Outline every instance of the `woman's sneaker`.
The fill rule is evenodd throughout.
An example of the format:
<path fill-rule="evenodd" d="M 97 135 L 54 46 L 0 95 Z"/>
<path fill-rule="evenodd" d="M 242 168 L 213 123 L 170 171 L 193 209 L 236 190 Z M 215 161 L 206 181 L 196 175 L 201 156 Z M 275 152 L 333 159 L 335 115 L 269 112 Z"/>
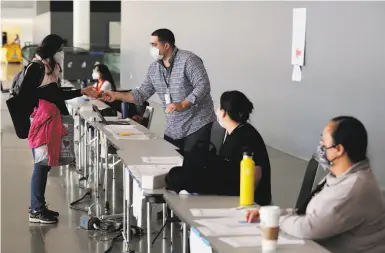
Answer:
<path fill-rule="evenodd" d="M 48 205 L 46 205 L 43 209 L 42 211 L 46 212 L 52 216 L 57 217 L 59 216 L 59 212 L 48 209 Z M 29 212 L 31 212 L 31 207 L 29 207 Z"/>
<path fill-rule="evenodd" d="M 34 223 L 49 224 L 53 224 L 58 222 L 58 218 L 52 215 L 44 209 L 44 210 L 38 212 L 34 211 L 30 211 L 29 216 L 29 222 Z"/>
<path fill-rule="evenodd" d="M 59 212 L 48 209 L 48 206 L 45 206 L 43 210 L 52 216 L 57 217 L 59 216 Z"/>

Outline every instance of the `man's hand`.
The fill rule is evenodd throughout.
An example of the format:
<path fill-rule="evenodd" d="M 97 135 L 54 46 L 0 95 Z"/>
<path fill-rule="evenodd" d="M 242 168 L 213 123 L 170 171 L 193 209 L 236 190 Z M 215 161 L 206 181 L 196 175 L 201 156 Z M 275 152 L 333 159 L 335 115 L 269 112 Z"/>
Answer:
<path fill-rule="evenodd" d="M 88 86 L 88 87 L 81 89 L 81 93 L 87 96 L 92 98 L 96 98 L 98 94 L 96 89 L 94 89 L 96 88 L 92 86 Z"/>
<path fill-rule="evenodd" d="M 116 93 L 111 91 L 103 91 L 103 93 L 101 95 L 101 99 L 107 102 L 112 102 L 116 100 L 117 100 Z"/>
<path fill-rule="evenodd" d="M 190 102 L 189 102 L 186 100 L 183 101 L 179 103 L 173 103 L 168 105 L 165 111 L 167 113 L 171 113 L 177 111 L 177 112 L 181 112 L 185 110 L 190 107 Z"/>

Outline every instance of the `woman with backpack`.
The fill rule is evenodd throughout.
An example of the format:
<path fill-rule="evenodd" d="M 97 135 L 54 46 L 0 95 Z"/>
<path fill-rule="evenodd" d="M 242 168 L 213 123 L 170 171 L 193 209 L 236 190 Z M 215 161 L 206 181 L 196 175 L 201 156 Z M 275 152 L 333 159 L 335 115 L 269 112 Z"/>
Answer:
<path fill-rule="evenodd" d="M 63 59 L 64 55 L 63 48 L 65 42 L 59 35 L 51 34 L 44 38 L 37 50 L 34 60 L 27 66 L 22 84 L 18 95 L 24 102 L 24 106 L 28 107 L 26 110 L 30 112 L 29 116 L 39 104 L 39 100 L 55 104 L 61 115 L 70 115 L 64 101 L 84 95 L 91 97 L 96 97 L 97 93 L 94 87 L 90 86 L 83 89 L 72 90 L 70 89 L 60 88 L 59 75 L 62 69 Z M 47 177 L 51 167 L 35 163 L 31 180 L 31 204 L 29 214 L 29 222 L 51 224 L 58 222 L 59 213 L 48 209 L 45 200 L 45 192 L 47 181 Z"/>

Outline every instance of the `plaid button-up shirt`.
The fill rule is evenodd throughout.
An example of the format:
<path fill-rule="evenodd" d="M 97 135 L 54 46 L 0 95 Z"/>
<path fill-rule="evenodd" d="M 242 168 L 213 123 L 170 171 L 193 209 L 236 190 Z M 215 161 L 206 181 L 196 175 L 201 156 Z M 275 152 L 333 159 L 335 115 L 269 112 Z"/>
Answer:
<path fill-rule="evenodd" d="M 192 104 L 190 108 L 182 112 L 166 113 L 166 127 L 165 134 L 173 139 L 181 139 L 197 131 L 204 126 L 216 120 L 216 116 L 214 110 L 213 101 L 210 92 L 210 82 L 205 68 L 201 59 L 191 52 L 175 48 L 172 56 L 170 60 L 170 67 L 166 68 L 163 64 L 162 60 L 153 62 L 150 66 L 144 82 L 139 88 L 133 90 L 132 93 L 136 104 L 142 104 L 152 96 L 156 91 L 162 102 L 162 106 L 164 110 L 167 108 L 165 97 L 168 89 L 169 91 L 172 103 L 179 103 L 186 99 Z"/>

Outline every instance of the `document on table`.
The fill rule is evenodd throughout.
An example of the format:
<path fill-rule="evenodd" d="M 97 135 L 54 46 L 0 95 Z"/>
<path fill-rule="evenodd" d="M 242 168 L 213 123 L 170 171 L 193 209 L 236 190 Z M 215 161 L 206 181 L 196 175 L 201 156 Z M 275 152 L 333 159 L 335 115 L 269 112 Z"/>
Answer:
<path fill-rule="evenodd" d="M 219 238 L 219 240 L 232 246 L 233 247 L 237 248 L 242 247 L 252 247 L 261 246 L 261 236 L 243 236 L 241 237 L 227 237 Z M 279 236 L 278 240 L 278 244 L 281 245 L 302 245 L 305 243 L 304 240 L 296 239 L 289 239 L 282 236 Z"/>
<path fill-rule="evenodd" d="M 221 209 L 190 209 L 190 211 L 194 217 L 221 217 L 238 216 L 243 213 L 242 211 L 235 208 L 223 208 Z"/>
<path fill-rule="evenodd" d="M 174 166 L 180 166 L 183 164 L 183 160 L 181 157 L 177 156 L 172 156 L 174 157 L 142 157 L 142 161 L 145 163 L 158 164 L 171 164 Z"/>
<path fill-rule="evenodd" d="M 117 139 L 136 140 L 148 140 L 151 139 L 147 136 L 141 131 L 136 128 L 136 126 L 132 125 L 108 125 L 104 128 L 108 131 L 113 134 L 113 136 Z"/>
<path fill-rule="evenodd" d="M 154 176 L 159 175 L 167 174 L 171 169 L 172 168 L 176 166 L 174 165 L 136 165 L 132 166 L 129 166 L 130 170 L 137 171 L 142 175 Z"/>
<path fill-rule="evenodd" d="M 205 236 L 232 236 L 251 235 L 256 236 L 261 235 L 261 231 L 260 228 L 255 225 L 254 226 L 242 227 L 232 227 L 216 225 L 210 225 L 209 227 L 205 226 L 206 227 L 200 227 L 198 228 L 201 233 Z"/>
<path fill-rule="evenodd" d="M 245 220 L 245 216 L 243 213 L 239 213 L 237 216 L 223 218 L 205 219 L 195 220 L 194 222 L 207 227 L 216 226 L 224 226 L 232 228 L 237 228 L 242 227 L 240 228 L 249 227 L 255 227 L 260 225 L 257 223 L 249 223 Z"/>

